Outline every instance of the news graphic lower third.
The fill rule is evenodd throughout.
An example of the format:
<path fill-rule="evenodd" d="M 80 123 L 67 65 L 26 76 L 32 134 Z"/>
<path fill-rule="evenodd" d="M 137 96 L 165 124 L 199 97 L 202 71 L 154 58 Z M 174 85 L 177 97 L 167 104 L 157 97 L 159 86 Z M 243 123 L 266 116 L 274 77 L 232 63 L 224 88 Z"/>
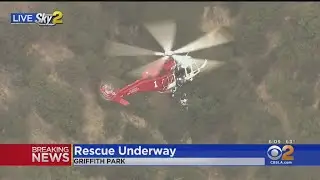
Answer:
<path fill-rule="evenodd" d="M 0 161 L 0 166 L 320 166 L 320 145 L 314 144 L 254 144 L 228 144 L 222 145 L 214 144 L 179 144 L 177 145 L 171 144 L 94 144 L 0 144 L 0 151 L 1 156 Z M 18 151 L 20 153 L 11 153 Z"/>

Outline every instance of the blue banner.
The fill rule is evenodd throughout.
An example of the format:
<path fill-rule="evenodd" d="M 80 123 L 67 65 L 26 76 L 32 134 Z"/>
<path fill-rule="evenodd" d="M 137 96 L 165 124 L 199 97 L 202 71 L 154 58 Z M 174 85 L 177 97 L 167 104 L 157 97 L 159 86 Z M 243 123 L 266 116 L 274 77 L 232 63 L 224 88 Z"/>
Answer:
<path fill-rule="evenodd" d="M 10 23 L 13 24 L 32 24 L 36 22 L 37 16 L 36 18 L 37 14 L 38 13 L 11 13 L 10 16 Z"/>
<path fill-rule="evenodd" d="M 313 166 L 320 165 L 320 145 L 303 144 L 287 145 L 254 144 L 179 144 L 174 145 L 158 144 L 118 144 L 114 145 L 106 144 L 73 144 L 73 157 L 76 158 L 265 158 L 265 164 L 271 166 Z"/>

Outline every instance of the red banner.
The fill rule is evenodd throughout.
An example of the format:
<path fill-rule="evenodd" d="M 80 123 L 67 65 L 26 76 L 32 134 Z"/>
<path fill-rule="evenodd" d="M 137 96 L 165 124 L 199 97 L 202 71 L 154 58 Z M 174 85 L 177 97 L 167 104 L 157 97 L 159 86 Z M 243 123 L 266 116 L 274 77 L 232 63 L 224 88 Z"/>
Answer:
<path fill-rule="evenodd" d="M 0 144 L 0 166 L 71 166 L 72 162 L 72 144 Z"/>

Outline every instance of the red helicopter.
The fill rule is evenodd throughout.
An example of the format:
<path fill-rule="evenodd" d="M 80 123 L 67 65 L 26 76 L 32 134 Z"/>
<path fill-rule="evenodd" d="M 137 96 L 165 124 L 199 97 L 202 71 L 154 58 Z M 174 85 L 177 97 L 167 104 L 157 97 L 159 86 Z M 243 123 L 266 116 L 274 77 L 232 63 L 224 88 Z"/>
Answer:
<path fill-rule="evenodd" d="M 224 62 L 218 61 L 193 58 L 187 54 L 191 52 L 230 42 L 231 39 L 224 36 L 216 30 L 213 31 L 190 43 L 183 47 L 174 51 L 171 51 L 176 31 L 176 24 L 172 21 L 164 21 L 159 23 L 147 24 L 146 28 L 150 33 L 158 42 L 162 47 L 165 53 L 157 52 L 141 48 L 115 42 L 109 42 L 108 51 L 108 56 L 126 56 L 149 55 L 162 56 L 161 58 L 151 63 L 144 67 L 141 74 L 141 78 L 130 84 L 120 89 L 114 89 L 111 84 L 102 83 L 100 87 L 100 91 L 104 99 L 118 103 L 125 106 L 131 104 L 123 97 L 142 92 L 147 92 L 154 91 L 162 93 L 169 93 L 173 96 L 177 89 L 186 83 L 192 81 L 194 77 L 204 70 L 205 67 L 206 70 L 221 66 Z M 182 103 L 186 103 L 186 99 L 184 99 Z M 185 53 L 187 55 L 177 55 Z"/>

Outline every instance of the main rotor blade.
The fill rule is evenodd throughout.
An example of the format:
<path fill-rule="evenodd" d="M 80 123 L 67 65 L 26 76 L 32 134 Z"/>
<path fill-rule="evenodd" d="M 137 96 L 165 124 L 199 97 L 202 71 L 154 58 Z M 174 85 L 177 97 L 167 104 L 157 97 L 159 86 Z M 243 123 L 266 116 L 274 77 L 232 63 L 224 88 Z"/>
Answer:
<path fill-rule="evenodd" d="M 158 76 L 164 64 L 167 57 L 162 57 L 148 64 L 131 71 L 127 74 L 129 74 L 129 76 L 137 78 L 153 76 L 153 77 Z"/>
<path fill-rule="evenodd" d="M 176 23 L 173 21 L 163 21 L 161 22 L 145 24 L 146 28 L 150 33 L 157 41 L 162 47 L 165 52 L 167 51 L 171 51 L 175 39 L 176 31 Z"/>
<path fill-rule="evenodd" d="M 222 61 L 212 60 L 207 60 L 205 67 L 200 71 L 203 72 L 208 72 L 212 70 L 216 69 L 224 65 L 226 63 Z M 202 67 L 200 66 L 204 64 L 206 60 L 205 59 L 201 59 L 193 58 L 198 67 Z"/>
<path fill-rule="evenodd" d="M 201 69 L 201 72 L 207 72 L 214 69 L 218 68 L 225 64 L 225 62 L 215 60 L 211 60 L 196 58 L 186 56 L 182 55 L 173 55 L 174 59 L 179 63 L 183 65 L 181 66 L 187 67 L 195 64 L 196 66 L 197 67 Z"/>
<path fill-rule="evenodd" d="M 107 55 L 112 56 L 132 56 L 149 55 L 161 55 L 164 53 L 157 52 L 142 48 L 129 45 L 110 41 L 107 42 L 106 51 Z"/>
<path fill-rule="evenodd" d="M 215 46 L 226 43 L 231 41 L 231 39 L 229 39 L 217 31 L 219 30 L 215 30 L 215 31 L 210 32 L 194 41 L 177 50 L 174 51 L 174 53 L 186 53 L 195 51 Z"/>

